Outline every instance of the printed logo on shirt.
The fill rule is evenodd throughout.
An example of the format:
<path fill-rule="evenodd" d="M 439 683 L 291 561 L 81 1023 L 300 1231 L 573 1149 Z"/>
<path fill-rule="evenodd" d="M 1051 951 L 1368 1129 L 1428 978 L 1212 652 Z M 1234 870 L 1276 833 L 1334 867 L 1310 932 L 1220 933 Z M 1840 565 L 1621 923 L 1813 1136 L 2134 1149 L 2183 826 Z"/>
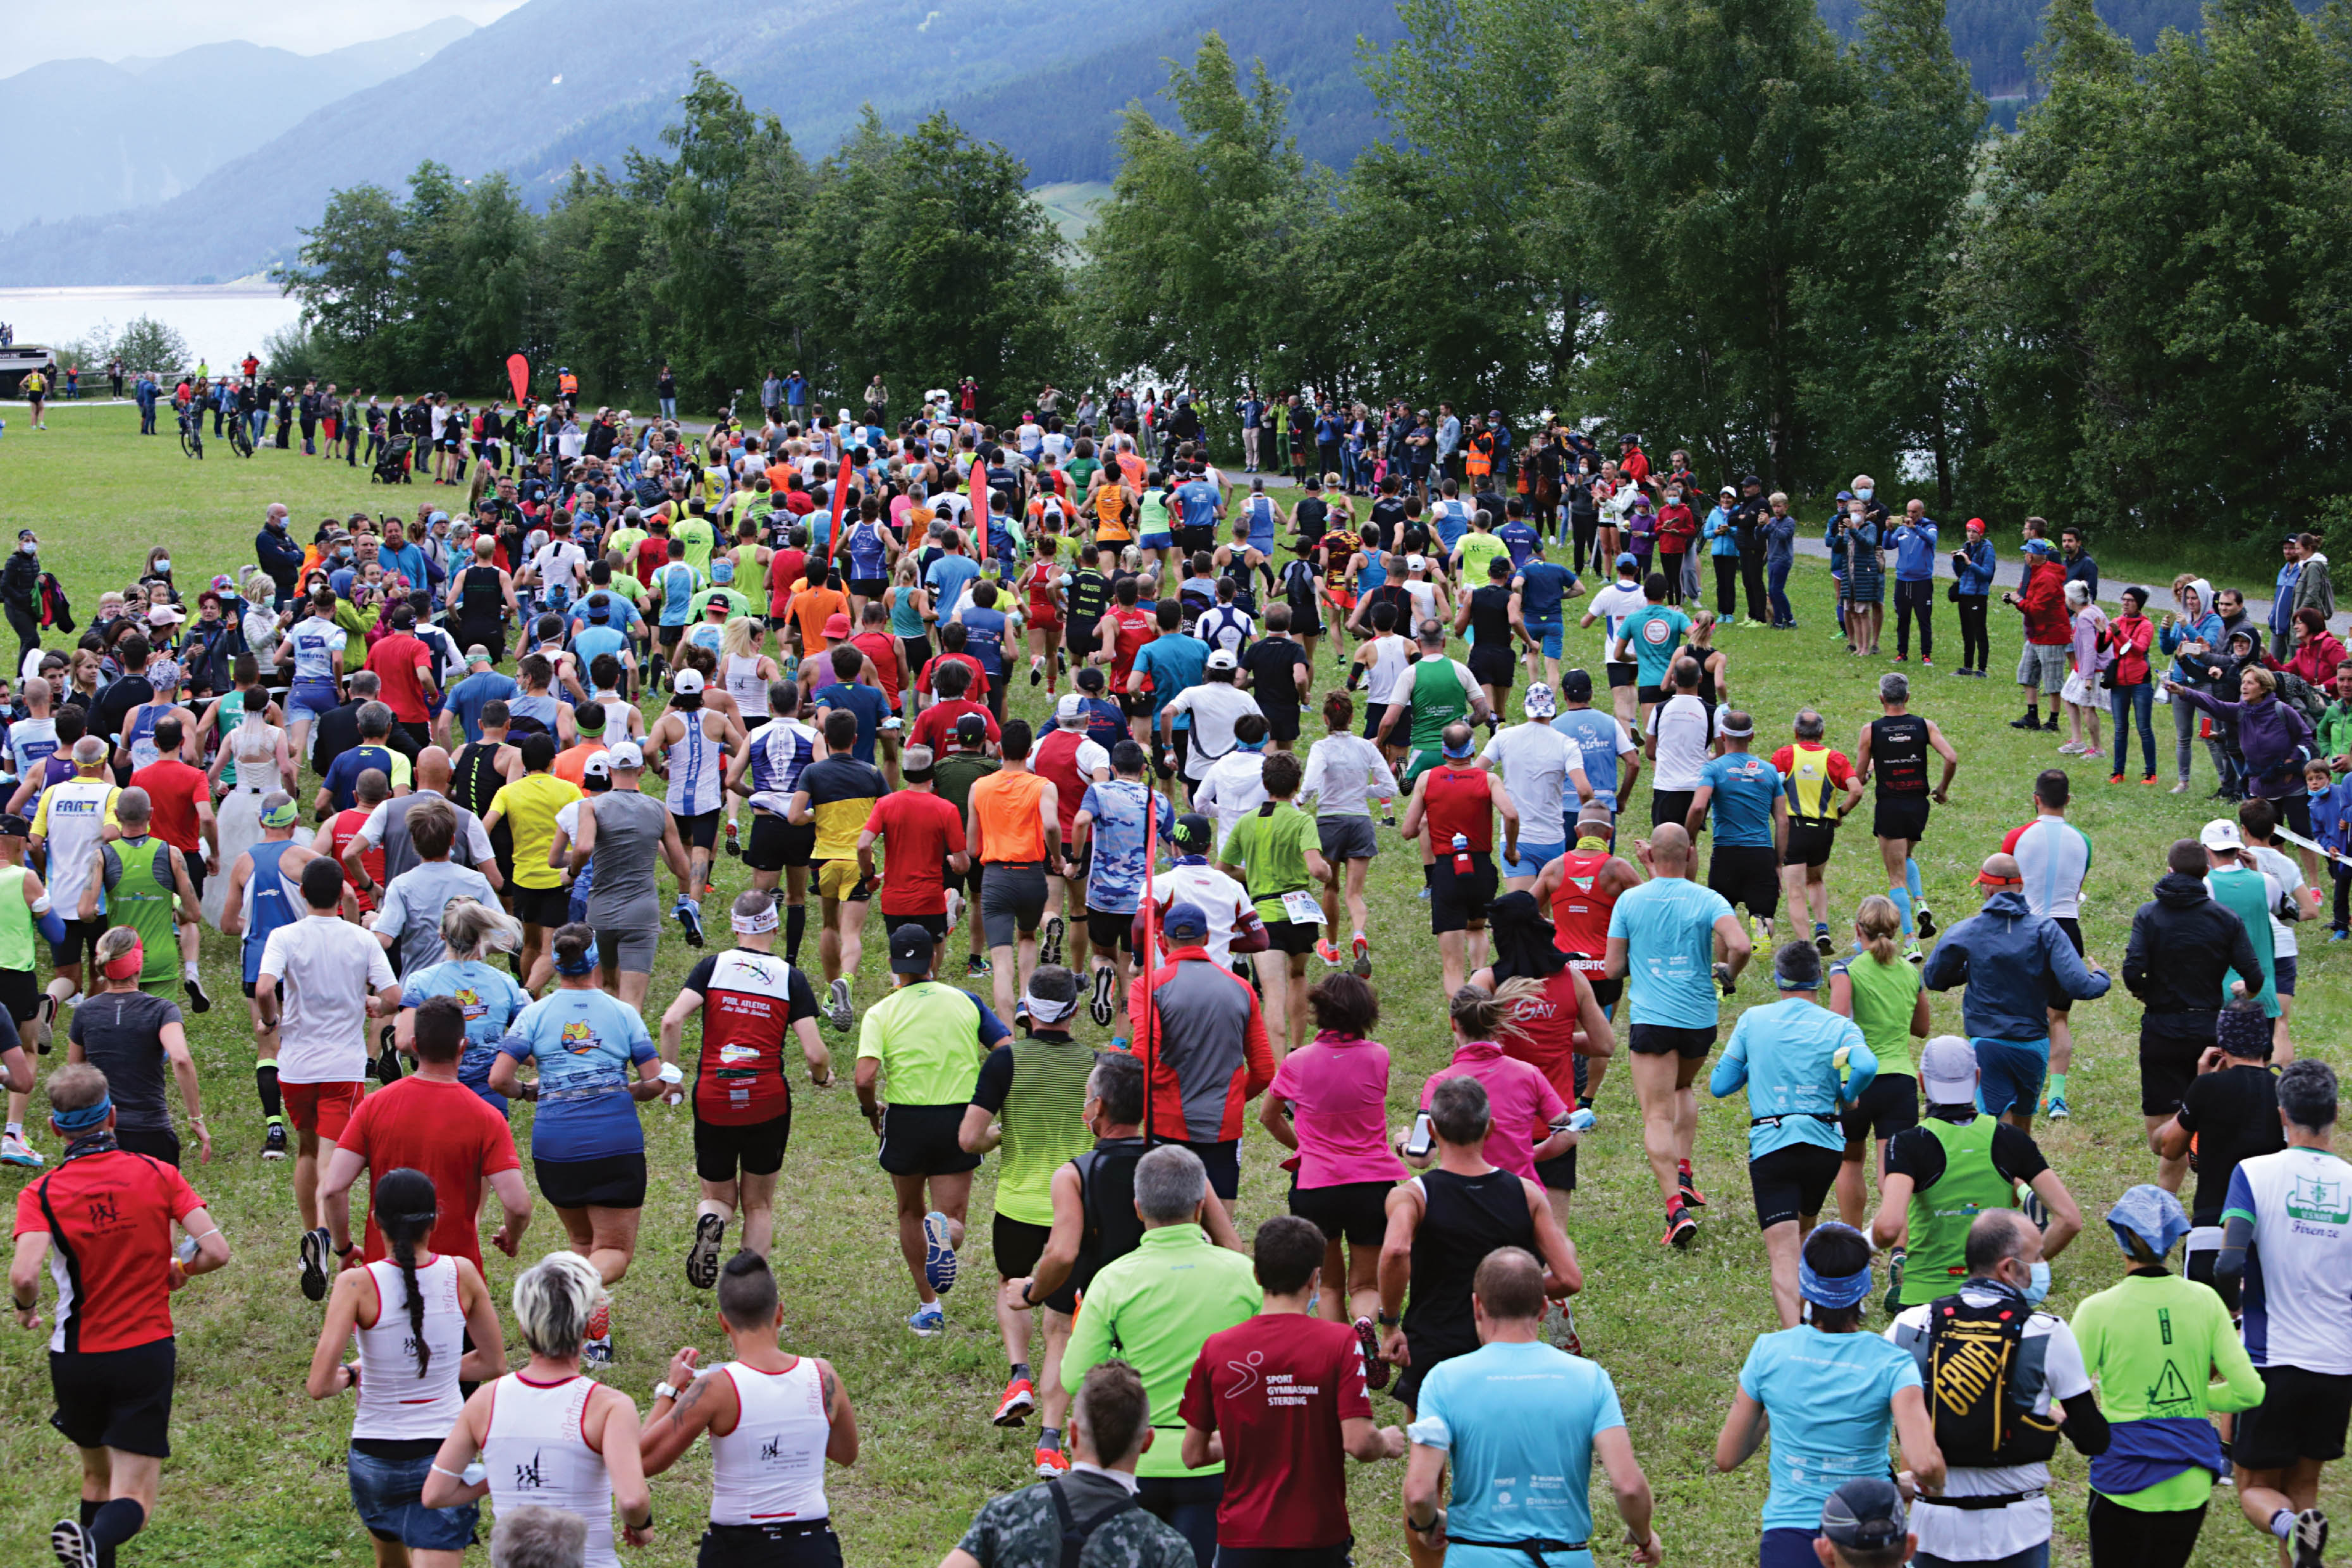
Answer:
<path fill-rule="evenodd" d="M 561 1043 L 564 1049 L 573 1054 L 591 1054 L 595 1048 L 596 1043 L 593 1029 L 584 1020 L 563 1024 L 561 1034 Z"/>
<path fill-rule="evenodd" d="M 1641 630 L 1641 635 L 1644 642 L 1654 647 L 1664 646 L 1674 634 L 1674 629 L 1666 620 L 1654 618 L 1644 623 Z"/>
<path fill-rule="evenodd" d="M 465 1019 L 469 1023 L 487 1016 L 487 1005 L 477 992 L 470 988 L 464 988 L 454 994 L 453 998 L 460 1007 Z"/>
<path fill-rule="evenodd" d="M 2338 1227 L 2352 1222 L 2352 1204 L 2347 1204 L 2346 1184 L 2339 1179 L 2328 1179 L 2315 1175 L 2296 1175 L 2285 1202 L 2286 1212 L 2293 1220 Z"/>

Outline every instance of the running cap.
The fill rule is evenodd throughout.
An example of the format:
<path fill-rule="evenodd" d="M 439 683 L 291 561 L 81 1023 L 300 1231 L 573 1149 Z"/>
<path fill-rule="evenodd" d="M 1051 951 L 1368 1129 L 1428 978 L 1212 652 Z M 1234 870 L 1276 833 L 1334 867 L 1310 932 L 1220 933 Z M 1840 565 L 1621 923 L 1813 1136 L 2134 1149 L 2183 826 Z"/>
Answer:
<path fill-rule="evenodd" d="M 1230 670 L 1237 668 L 1237 662 L 1231 650 L 1220 647 L 1209 653 L 1205 662 L 1205 668 Z"/>
<path fill-rule="evenodd" d="M 0 814 L 0 837 L 26 838 L 29 837 L 30 824 L 24 816 L 15 813 Z"/>
<path fill-rule="evenodd" d="M 891 931 L 889 942 L 890 969 L 896 973 L 919 975 L 929 973 L 932 966 L 934 942 L 930 931 L 921 925 L 909 922 L 897 926 Z"/>
<path fill-rule="evenodd" d="M 1076 691 L 1063 694 L 1056 704 L 1055 717 L 1058 723 L 1067 724 L 1074 721 L 1082 721 L 1084 716 L 1083 698 Z"/>
<path fill-rule="evenodd" d="M 583 780 L 604 780 L 608 782 L 613 766 L 612 752 L 608 750 L 596 752 L 585 760 L 583 765 Z"/>
<path fill-rule="evenodd" d="M 675 695 L 699 695 L 704 689 L 705 684 L 703 676 L 697 670 L 690 668 L 677 670 L 672 677 L 672 690 Z"/>
<path fill-rule="evenodd" d="M 1416 572 L 1425 570 L 1428 564 L 1426 558 L 1420 553 L 1412 553 L 1406 557 L 1405 564 L 1408 571 Z"/>
<path fill-rule="evenodd" d="M 2022 876 L 2004 877 L 1990 869 L 1980 870 L 1975 880 L 1977 885 L 1990 889 L 2020 889 L 2023 886 Z"/>
<path fill-rule="evenodd" d="M 1822 1534 L 1835 1545 L 1868 1552 L 1881 1551 L 1904 1542 L 1906 1534 L 1906 1510 L 1896 1484 L 1884 1477 L 1863 1477 L 1846 1482 L 1832 1492 L 1822 1507 L 1821 1527 Z"/>
<path fill-rule="evenodd" d="M 1528 687 L 1523 701 L 1525 713 L 1531 719 L 1549 719 L 1556 714 L 1556 705 L 1552 689 L 1547 683 L 1538 682 Z"/>
<path fill-rule="evenodd" d="M 1186 813 L 1177 818 L 1172 838 L 1178 847 L 1189 849 L 1203 849 L 1213 841 L 1213 829 L 1209 819 L 1204 814 Z"/>
<path fill-rule="evenodd" d="M 1201 907 L 1188 900 L 1179 900 L 1171 905 L 1162 918 L 1161 927 L 1164 933 L 1172 943 L 1195 943 L 1204 941 L 1209 933 L 1208 920 Z"/>
<path fill-rule="evenodd" d="M 1800 1255 L 1799 1270 L 1800 1293 L 1803 1300 L 1825 1308 L 1843 1309 L 1857 1306 L 1868 1296 L 1873 1284 L 1872 1270 L 1866 1260 L 1861 1271 L 1844 1276 L 1824 1276 L 1818 1273 Z M 1837 1222 L 1831 1222 L 1818 1228 L 1822 1230 L 1842 1230 L 1859 1237 L 1859 1233 Z"/>
<path fill-rule="evenodd" d="M 2272 1056 L 2274 1043 L 2272 1023 L 2259 1006 L 2221 1008 L 2216 1019 L 2216 1044 L 2228 1055 L 2242 1058 L 2267 1059 Z"/>
<path fill-rule="evenodd" d="M 1966 1038 L 1953 1034 L 1932 1037 L 1921 1048 L 1916 1058 L 1921 1084 L 1928 1105 L 1957 1105 L 1973 1102 L 1979 1068 L 1974 1050 Z"/>
<path fill-rule="evenodd" d="M 487 667 L 493 666 L 495 662 L 486 645 L 475 644 L 467 648 L 466 658 L 469 667 L 477 665 Z"/>
<path fill-rule="evenodd" d="M 2151 1183 L 2130 1187 L 2107 1212 L 2106 1220 L 2124 1253 L 2142 1263 L 2159 1263 L 2168 1252 L 2193 1227 L 2177 1195 Z"/>
<path fill-rule="evenodd" d="M 837 613 L 828 617 L 824 626 L 822 635 L 828 639 L 846 638 L 851 634 L 851 623 L 846 614 Z"/>
<path fill-rule="evenodd" d="M 960 744 L 971 745 L 980 743 L 985 740 L 987 730 L 987 720 L 982 713 L 973 712 L 961 715 L 956 721 L 956 739 Z"/>
<path fill-rule="evenodd" d="M 641 747 L 634 741 L 622 741 L 609 747 L 604 756 L 611 771 L 637 771 L 645 768 L 645 759 Z"/>
<path fill-rule="evenodd" d="M 1562 672 L 1559 689 L 1559 697 L 1565 700 L 1589 702 L 1592 690 L 1591 676 L 1580 668 Z"/>
<path fill-rule="evenodd" d="M 2200 832 L 2200 844 L 2210 851 L 2242 850 L 2245 847 L 2237 823 L 2226 818 L 2209 821 Z"/>
<path fill-rule="evenodd" d="M 1616 559 L 1616 567 L 1621 572 L 1631 570 L 1639 571 L 1639 562 L 1632 552 L 1621 552 Z"/>
<path fill-rule="evenodd" d="M 178 662 L 167 658 L 152 662 L 146 673 L 152 685 L 159 690 L 176 688 L 183 680 L 183 673 Z"/>

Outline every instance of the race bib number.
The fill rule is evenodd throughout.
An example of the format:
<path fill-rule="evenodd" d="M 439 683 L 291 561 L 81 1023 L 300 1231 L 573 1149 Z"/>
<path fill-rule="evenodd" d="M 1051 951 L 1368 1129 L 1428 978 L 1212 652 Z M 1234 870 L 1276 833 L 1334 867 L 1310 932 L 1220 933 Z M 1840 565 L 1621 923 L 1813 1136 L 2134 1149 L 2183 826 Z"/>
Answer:
<path fill-rule="evenodd" d="M 1315 894 L 1308 890 L 1294 890 L 1280 895 L 1285 919 L 1294 923 L 1313 925 L 1320 924 L 1323 919 L 1323 910 Z"/>

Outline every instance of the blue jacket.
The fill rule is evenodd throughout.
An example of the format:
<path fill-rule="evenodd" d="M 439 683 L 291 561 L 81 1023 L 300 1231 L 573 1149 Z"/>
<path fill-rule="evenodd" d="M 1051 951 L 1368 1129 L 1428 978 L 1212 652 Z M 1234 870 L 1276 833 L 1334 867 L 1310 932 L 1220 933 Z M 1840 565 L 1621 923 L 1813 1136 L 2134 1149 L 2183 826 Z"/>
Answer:
<path fill-rule="evenodd" d="M 1702 536 L 1709 542 L 1708 554 L 1716 556 L 1736 556 L 1739 553 L 1735 522 L 1730 512 L 1719 504 L 1709 511 L 1702 526 Z"/>
<path fill-rule="evenodd" d="M 2352 852 L 2352 780 L 2340 779 L 2325 790 L 2308 795 L 2308 805 L 2313 839 L 2324 848 L 2336 852 Z"/>
<path fill-rule="evenodd" d="M 1796 523 L 1793 516 L 1768 517 L 1761 524 L 1759 531 L 1763 539 L 1768 564 L 1792 564 Z"/>
<path fill-rule="evenodd" d="M 1965 543 L 1954 552 L 1957 592 L 1961 595 L 1988 596 L 1995 581 L 1996 552 L 1990 540 L 1979 538 L 1972 543 Z"/>
<path fill-rule="evenodd" d="M 1898 582 L 1930 581 L 1934 575 L 1937 527 L 1931 520 L 1923 519 L 1916 525 L 1907 521 L 1895 524 L 1886 538 L 1896 552 L 1895 575 Z"/>
<path fill-rule="evenodd" d="M 2080 1001 L 2104 996 L 2112 984 L 2107 974 L 2090 971 L 2055 921 L 2033 916 L 2021 891 L 2005 889 L 1987 899 L 1980 912 L 1958 922 L 1939 940 L 1923 969 L 1924 987 L 1939 992 L 1964 985 L 1963 1017 L 1966 1033 L 1973 1039 L 2032 1044 L 2048 1039 L 2047 999 L 2052 988 Z"/>
<path fill-rule="evenodd" d="M 2301 563 L 2284 563 L 2277 574 L 2269 620 L 2269 630 L 2280 636 L 2286 636 L 2294 622 L 2295 587 L 2302 571 Z"/>

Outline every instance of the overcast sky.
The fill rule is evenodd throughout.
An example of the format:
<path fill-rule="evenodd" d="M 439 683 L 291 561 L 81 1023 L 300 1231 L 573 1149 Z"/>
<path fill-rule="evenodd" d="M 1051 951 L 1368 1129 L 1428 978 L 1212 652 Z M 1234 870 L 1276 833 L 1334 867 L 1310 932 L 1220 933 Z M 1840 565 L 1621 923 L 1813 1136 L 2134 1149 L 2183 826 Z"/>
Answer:
<path fill-rule="evenodd" d="M 521 0 L 300 0 L 291 6 L 199 5 L 191 0 L 5 0 L 0 7 L 0 74 L 6 74 L 54 58 L 85 57 L 111 60 L 129 56 L 163 56 L 199 44 L 237 39 L 311 54 L 402 33 L 454 13 L 484 26 L 521 4 Z"/>

